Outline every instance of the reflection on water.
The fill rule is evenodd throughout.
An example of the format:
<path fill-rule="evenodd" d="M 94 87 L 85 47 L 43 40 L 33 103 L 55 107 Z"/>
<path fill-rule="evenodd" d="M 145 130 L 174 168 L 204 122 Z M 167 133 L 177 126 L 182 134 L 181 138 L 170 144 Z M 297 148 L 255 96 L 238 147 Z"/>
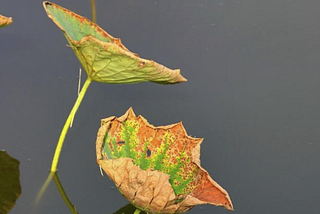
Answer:
<path fill-rule="evenodd" d="M 20 162 L 16 159 L 12 157 L 5 151 L 0 151 L 0 214 L 5 214 L 9 212 L 15 205 L 16 201 L 19 197 L 21 193 L 20 179 L 20 175 L 19 166 Z"/>
<path fill-rule="evenodd" d="M 112 214 L 133 214 L 136 210 L 136 209 L 132 204 L 128 204 L 124 206 Z M 140 214 L 146 214 L 145 212 L 141 211 Z"/>
<path fill-rule="evenodd" d="M 60 180 L 57 173 L 55 172 L 50 172 L 45 182 L 39 192 L 36 198 L 35 204 L 36 208 L 39 204 L 41 200 L 41 199 L 46 191 L 47 188 L 51 182 L 53 180 L 60 194 L 60 195 L 71 212 L 73 214 L 79 214 L 77 210 L 76 211 L 76 206 L 72 204 L 72 203 L 64 189 Z M 127 204 L 112 214 L 131 214 L 135 213 L 136 209 L 132 204 Z M 140 212 L 140 214 L 147 214 L 144 212 Z M 1 214 L 2 214 L 1 210 L 0 213 Z"/>
<path fill-rule="evenodd" d="M 64 189 L 56 172 L 50 172 L 45 182 L 38 193 L 38 194 L 35 202 L 36 208 L 39 203 L 41 199 L 46 191 L 47 188 L 53 179 L 58 190 L 60 194 L 60 195 L 71 212 L 71 213 L 75 214 L 79 214 L 78 213 L 75 206 L 72 203 L 68 197 Z"/>

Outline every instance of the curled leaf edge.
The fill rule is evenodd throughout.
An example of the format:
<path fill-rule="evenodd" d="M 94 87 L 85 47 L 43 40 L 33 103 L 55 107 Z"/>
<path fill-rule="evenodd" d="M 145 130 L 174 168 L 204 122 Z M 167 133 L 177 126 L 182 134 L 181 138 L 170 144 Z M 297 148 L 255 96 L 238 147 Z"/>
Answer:
<path fill-rule="evenodd" d="M 79 47 L 87 41 L 91 41 L 95 42 L 101 46 L 106 47 L 112 47 L 119 50 L 123 54 L 135 60 L 137 60 L 142 64 L 149 62 L 153 64 L 158 67 L 161 66 L 165 69 L 169 69 L 172 73 L 171 76 L 177 76 L 169 82 L 164 84 L 179 83 L 189 81 L 181 75 L 180 69 L 170 69 L 155 61 L 142 58 L 136 53 L 132 52 L 123 45 L 120 38 L 115 38 L 109 34 L 98 25 L 85 17 L 81 16 L 74 12 L 54 3 L 48 1 L 44 1 L 43 4 L 45 10 L 49 18 L 61 29 L 68 41 L 71 45 L 72 49 L 76 52 L 75 47 Z M 104 38 L 112 40 L 110 42 L 106 42 L 96 38 L 90 35 L 85 36 L 78 41 L 71 38 L 66 31 L 55 19 L 47 8 L 47 5 L 57 8 L 74 17 L 83 22 L 87 22 L 94 27 L 96 31 L 100 33 Z M 88 78 L 98 82 L 104 82 L 97 79 L 92 76 L 88 74 Z M 86 71 L 89 72 L 89 69 L 86 68 Z M 157 81 L 153 81 L 156 82 L 161 82 Z M 82 65 L 85 67 L 87 66 Z"/>

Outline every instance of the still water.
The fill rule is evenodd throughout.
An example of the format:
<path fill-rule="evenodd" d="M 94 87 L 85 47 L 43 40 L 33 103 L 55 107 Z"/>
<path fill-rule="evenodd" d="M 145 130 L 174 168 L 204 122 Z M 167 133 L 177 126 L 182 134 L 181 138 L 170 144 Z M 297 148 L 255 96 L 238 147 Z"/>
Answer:
<path fill-rule="evenodd" d="M 68 133 L 59 164 L 59 180 L 70 200 L 79 213 L 114 213 L 128 203 L 117 190 L 109 179 L 100 175 L 95 153 L 95 138 L 101 119 L 112 115 L 121 116 L 131 105 L 137 114 L 144 115 L 152 125 L 164 125 L 182 121 L 190 135 L 204 138 L 201 157 L 203 167 L 208 170 L 213 178 L 229 192 L 237 214 L 260 214 L 279 213 L 284 214 L 317 213 L 320 196 L 320 158 L 319 154 L 320 124 L 320 59 L 320 5 L 320 1 L 276 0 L 263 1 L 249 0 L 178 0 L 174 1 L 136 0 L 97 1 L 97 23 L 113 36 L 121 38 L 125 46 L 145 58 L 153 59 L 171 68 L 180 68 L 182 73 L 189 81 L 181 84 L 167 86 L 148 83 L 129 85 L 113 85 L 92 83 L 76 116 L 72 128 Z M 57 189 L 55 182 L 51 182 L 39 203 L 35 206 L 36 195 L 47 178 L 54 150 L 63 124 L 77 96 L 79 63 L 61 32 L 46 15 L 40 0 L 2 0 L 0 4 L 0 14 L 13 17 L 13 25 L 0 29 L 0 149 L 4 149 L 12 156 L 20 161 L 20 177 L 22 193 L 11 213 L 43 213 L 48 214 L 71 213 Z M 91 16 L 90 0 L 57 0 L 54 2 L 87 17 Z M 231 213 L 221 208 L 209 206 L 197 206 L 188 213 Z"/>

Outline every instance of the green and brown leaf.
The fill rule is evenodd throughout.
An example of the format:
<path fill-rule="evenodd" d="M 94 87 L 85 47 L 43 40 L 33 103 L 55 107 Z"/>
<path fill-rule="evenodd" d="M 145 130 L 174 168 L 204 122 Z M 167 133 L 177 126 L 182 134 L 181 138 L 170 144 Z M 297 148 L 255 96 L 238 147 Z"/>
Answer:
<path fill-rule="evenodd" d="M 147 122 L 147 120 L 141 116 L 136 117 L 131 107 L 122 117 L 110 117 L 102 120 L 102 124 L 99 130 L 96 143 L 97 162 L 108 175 L 115 183 L 120 192 L 133 204 L 139 208 L 147 212 L 158 213 L 178 213 L 185 212 L 194 206 L 200 204 L 210 204 L 218 206 L 222 206 L 229 210 L 234 210 L 228 194 L 224 189 L 211 178 L 207 171 L 200 166 L 200 145 L 203 139 L 201 138 L 194 138 L 187 135 L 182 123 L 165 126 L 155 127 Z"/>
<path fill-rule="evenodd" d="M 122 44 L 120 39 L 114 38 L 97 25 L 89 20 L 81 16 L 58 5 L 46 1 L 44 3 L 44 7 L 48 15 L 58 27 L 62 30 L 76 55 L 86 71 L 89 79 L 98 82 L 116 84 L 128 84 L 151 81 L 152 82 L 164 84 L 171 84 L 188 81 L 180 74 L 180 69 L 173 70 L 151 60 L 142 59 L 136 54 L 131 52 Z"/>

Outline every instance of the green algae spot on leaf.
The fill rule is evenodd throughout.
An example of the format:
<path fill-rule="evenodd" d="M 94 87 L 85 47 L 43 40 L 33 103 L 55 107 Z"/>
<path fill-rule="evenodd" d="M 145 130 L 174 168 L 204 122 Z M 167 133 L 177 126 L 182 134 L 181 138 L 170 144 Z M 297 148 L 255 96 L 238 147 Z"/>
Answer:
<path fill-rule="evenodd" d="M 88 76 L 92 81 L 115 84 L 127 84 L 143 82 L 147 82 L 147 81 L 164 84 L 171 84 L 188 81 L 180 74 L 180 69 L 173 70 L 151 60 L 142 59 L 136 54 L 131 52 L 122 44 L 120 39 L 114 38 L 97 25 L 89 20 L 81 16 L 58 5 L 46 1 L 44 3 L 44 7 L 48 15 L 58 27 L 62 30 L 76 55 L 86 71 Z"/>
<path fill-rule="evenodd" d="M 7 17 L 3 16 L 0 14 L 0 28 L 10 25 L 12 22 L 12 18 L 11 17 Z"/>
<path fill-rule="evenodd" d="M 231 201 L 227 192 L 211 178 L 207 171 L 200 166 L 200 145 L 203 139 L 188 136 L 184 128 L 181 123 L 165 126 L 155 127 L 148 123 L 146 119 L 141 116 L 136 117 L 131 107 L 122 117 L 110 117 L 102 120 L 102 124 L 99 130 L 96 144 L 97 162 L 108 175 L 115 183 L 121 193 L 133 204 L 144 211 L 156 213 L 178 213 L 187 211 L 197 204 L 210 204 L 218 206 L 222 206 L 229 210 L 233 209 Z"/>

